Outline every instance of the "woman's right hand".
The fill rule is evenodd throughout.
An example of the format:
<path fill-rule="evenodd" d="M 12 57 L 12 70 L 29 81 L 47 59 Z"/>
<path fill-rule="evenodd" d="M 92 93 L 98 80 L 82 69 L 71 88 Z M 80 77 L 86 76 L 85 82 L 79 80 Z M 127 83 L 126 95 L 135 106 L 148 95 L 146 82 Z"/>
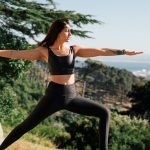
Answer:
<path fill-rule="evenodd" d="M 128 55 L 133 55 L 142 54 L 143 52 L 130 51 L 127 51 L 127 49 L 125 54 Z"/>

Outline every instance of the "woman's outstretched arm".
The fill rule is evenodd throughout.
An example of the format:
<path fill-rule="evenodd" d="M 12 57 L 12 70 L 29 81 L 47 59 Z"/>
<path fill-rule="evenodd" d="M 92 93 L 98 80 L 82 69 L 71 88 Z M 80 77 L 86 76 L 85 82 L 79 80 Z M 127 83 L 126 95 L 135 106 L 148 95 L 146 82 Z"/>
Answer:
<path fill-rule="evenodd" d="M 37 47 L 37 48 L 30 50 L 19 50 L 21 51 L 13 50 L 0 50 L 0 57 L 13 58 L 23 59 L 28 60 L 36 60 L 45 59 L 45 56 L 46 58 L 44 51 L 46 50 L 42 47 Z"/>
<path fill-rule="evenodd" d="M 78 46 L 74 46 L 74 51 L 75 49 L 76 56 L 83 57 L 88 57 L 103 56 L 108 56 L 123 55 L 134 55 L 143 53 L 144 52 L 139 52 L 124 50 L 119 49 L 103 48 L 89 48 Z"/>

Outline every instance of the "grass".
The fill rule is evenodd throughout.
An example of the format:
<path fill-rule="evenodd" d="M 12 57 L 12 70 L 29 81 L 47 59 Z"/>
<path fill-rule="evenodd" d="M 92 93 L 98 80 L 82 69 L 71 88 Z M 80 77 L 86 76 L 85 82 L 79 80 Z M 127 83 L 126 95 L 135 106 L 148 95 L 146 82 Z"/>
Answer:
<path fill-rule="evenodd" d="M 56 150 L 56 145 L 49 140 L 44 138 L 40 138 L 36 135 L 34 135 L 29 132 L 24 135 L 22 137 L 7 148 L 7 150 Z M 3 126 L 4 137 L 5 137 L 10 133 L 13 128 L 8 126 Z"/>
<path fill-rule="evenodd" d="M 10 146 L 9 147 L 7 150 L 56 150 L 56 148 L 43 146 L 39 144 L 32 143 L 25 140 L 19 140 Z"/>

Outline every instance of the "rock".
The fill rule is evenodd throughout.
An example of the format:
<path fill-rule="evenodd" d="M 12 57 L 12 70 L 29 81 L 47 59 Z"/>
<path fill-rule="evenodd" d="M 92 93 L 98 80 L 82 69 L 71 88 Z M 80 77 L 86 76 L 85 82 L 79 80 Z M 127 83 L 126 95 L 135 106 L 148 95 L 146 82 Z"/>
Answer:
<path fill-rule="evenodd" d="M 1 124 L 0 125 L 0 144 L 1 144 L 4 138 L 3 135 L 3 130 Z"/>

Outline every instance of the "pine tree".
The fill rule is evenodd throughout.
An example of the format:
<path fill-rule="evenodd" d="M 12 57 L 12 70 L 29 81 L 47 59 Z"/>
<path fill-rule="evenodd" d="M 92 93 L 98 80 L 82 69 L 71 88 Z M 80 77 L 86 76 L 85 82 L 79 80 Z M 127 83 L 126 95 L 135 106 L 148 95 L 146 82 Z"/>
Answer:
<path fill-rule="evenodd" d="M 73 29 L 72 32 L 73 34 L 82 37 L 87 38 L 91 37 L 87 34 L 91 31 L 85 31 L 81 29 L 82 25 L 99 23 L 98 24 L 103 23 L 92 18 L 94 16 L 90 15 L 86 15 L 69 10 L 63 11 L 65 10 L 58 10 L 57 11 L 55 2 L 52 0 L 48 0 L 44 3 L 40 3 L 35 1 L 19 0 L 12 0 L 4 1 L 6 0 L 1 0 L 0 9 L 0 26 L 11 32 L 16 31 L 20 33 L 19 35 L 25 37 L 23 36 L 28 36 L 36 41 L 36 37 L 40 34 L 43 33 L 43 34 L 47 33 L 48 28 L 53 21 L 57 19 L 64 18 L 68 18 L 72 21 L 70 22 L 78 29 Z"/>

